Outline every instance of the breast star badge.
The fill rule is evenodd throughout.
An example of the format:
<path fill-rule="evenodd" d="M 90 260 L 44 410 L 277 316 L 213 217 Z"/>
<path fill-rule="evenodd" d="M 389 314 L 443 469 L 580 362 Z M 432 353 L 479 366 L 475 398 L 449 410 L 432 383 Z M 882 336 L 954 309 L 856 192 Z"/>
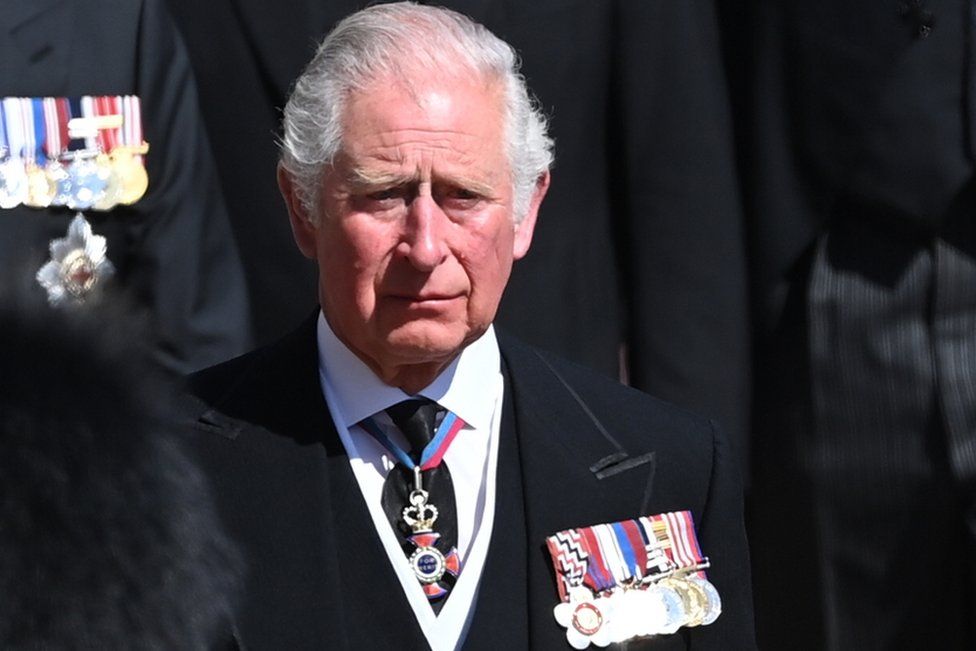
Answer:
<path fill-rule="evenodd" d="M 91 225 L 79 212 L 70 223 L 65 237 L 52 240 L 49 245 L 50 260 L 41 267 L 36 276 L 38 282 L 47 292 L 49 303 L 53 306 L 82 304 L 96 293 L 108 278 L 114 274 L 114 268 L 111 262 L 106 256 L 107 246 L 105 237 L 93 234 Z"/>

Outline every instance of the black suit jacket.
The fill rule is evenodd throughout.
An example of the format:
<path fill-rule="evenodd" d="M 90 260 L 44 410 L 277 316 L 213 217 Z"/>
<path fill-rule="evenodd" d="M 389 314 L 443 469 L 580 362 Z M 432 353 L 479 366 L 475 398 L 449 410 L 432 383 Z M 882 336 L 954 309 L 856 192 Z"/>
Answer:
<path fill-rule="evenodd" d="M 506 383 L 505 412 L 501 433 L 498 490 L 495 525 L 466 649 L 568 649 L 563 631 L 551 617 L 558 599 L 544 538 L 559 530 L 672 510 L 691 509 L 697 524 L 702 548 L 714 563 L 709 575 L 724 598 L 725 613 L 713 625 L 642 643 L 639 648 L 749 649 L 754 648 L 748 556 L 741 515 L 740 485 L 727 443 L 711 423 L 505 337 L 500 338 Z M 425 648 L 423 637 L 376 535 L 319 387 L 314 322 L 312 318 L 297 332 L 275 344 L 195 375 L 191 380 L 196 427 L 203 430 L 196 439 L 202 463 L 211 473 L 224 523 L 246 552 L 250 571 L 239 628 L 246 648 Z"/>
<path fill-rule="evenodd" d="M 86 212 L 95 233 L 107 237 L 107 255 L 117 270 L 113 283 L 139 312 L 147 312 L 158 342 L 157 350 L 163 364 L 184 374 L 245 351 L 249 344 L 248 310 L 243 273 L 229 226 L 224 202 L 216 187 L 215 168 L 197 105 L 196 89 L 183 44 L 161 0 L 0 0 L 0 12 L 5 17 L 0 32 L 0 96 L 64 96 L 137 94 L 141 99 L 144 133 L 151 150 L 145 158 L 149 177 L 149 192 L 133 206 L 120 206 L 108 212 Z M 6 270 L 0 284 L 18 284 L 42 293 L 33 276 L 47 258 L 49 241 L 63 237 L 75 212 L 64 208 L 37 209 L 22 207 L 0 211 L 0 257 Z"/>

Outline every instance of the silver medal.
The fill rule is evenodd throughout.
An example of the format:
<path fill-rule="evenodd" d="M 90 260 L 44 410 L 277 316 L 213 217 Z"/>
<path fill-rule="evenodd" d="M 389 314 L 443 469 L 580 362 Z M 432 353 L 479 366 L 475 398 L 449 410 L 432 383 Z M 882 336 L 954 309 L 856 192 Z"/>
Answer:
<path fill-rule="evenodd" d="M 70 191 L 68 195 L 66 205 L 73 210 L 87 210 L 101 200 L 105 193 L 108 183 L 108 172 L 104 170 L 91 158 L 78 158 L 73 161 L 68 171 L 70 178 Z"/>
<path fill-rule="evenodd" d="M 29 183 L 23 160 L 11 157 L 0 163 L 0 208 L 6 209 L 13 208 L 20 204 L 28 197 Z"/>

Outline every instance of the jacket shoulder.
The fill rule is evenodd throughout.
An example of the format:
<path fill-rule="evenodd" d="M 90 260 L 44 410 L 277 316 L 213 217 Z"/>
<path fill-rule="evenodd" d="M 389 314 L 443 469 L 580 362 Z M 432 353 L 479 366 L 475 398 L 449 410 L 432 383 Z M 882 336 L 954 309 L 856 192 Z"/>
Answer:
<path fill-rule="evenodd" d="M 193 399 L 199 402 L 199 413 L 222 420 L 227 418 L 262 426 L 283 426 L 282 420 L 289 414 L 306 413 L 324 404 L 319 386 L 317 352 L 315 341 L 315 321 L 311 318 L 297 330 L 276 342 L 192 374 L 186 379 L 185 392 Z"/>
<path fill-rule="evenodd" d="M 267 348 L 260 348 L 231 359 L 198 371 L 187 376 L 185 384 L 186 391 L 190 394 L 211 405 L 219 404 L 222 400 L 237 389 L 251 377 L 260 374 L 258 368 L 266 362 Z"/>

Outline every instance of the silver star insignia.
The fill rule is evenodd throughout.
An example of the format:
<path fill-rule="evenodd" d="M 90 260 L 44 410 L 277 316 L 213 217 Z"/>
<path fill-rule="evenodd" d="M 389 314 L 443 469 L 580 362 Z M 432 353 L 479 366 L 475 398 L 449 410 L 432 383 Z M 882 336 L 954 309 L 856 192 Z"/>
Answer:
<path fill-rule="evenodd" d="M 38 282 L 47 291 L 49 303 L 53 306 L 84 303 L 87 298 L 99 289 L 100 285 L 114 273 L 114 267 L 106 255 L 107 246 L 105 237 L 93 234 L 91 226 L 79 211 L 69 225 L 66 237 L 55 239 L 50 242 L 50 260 L 41 267 L 36 276 Z"/>

